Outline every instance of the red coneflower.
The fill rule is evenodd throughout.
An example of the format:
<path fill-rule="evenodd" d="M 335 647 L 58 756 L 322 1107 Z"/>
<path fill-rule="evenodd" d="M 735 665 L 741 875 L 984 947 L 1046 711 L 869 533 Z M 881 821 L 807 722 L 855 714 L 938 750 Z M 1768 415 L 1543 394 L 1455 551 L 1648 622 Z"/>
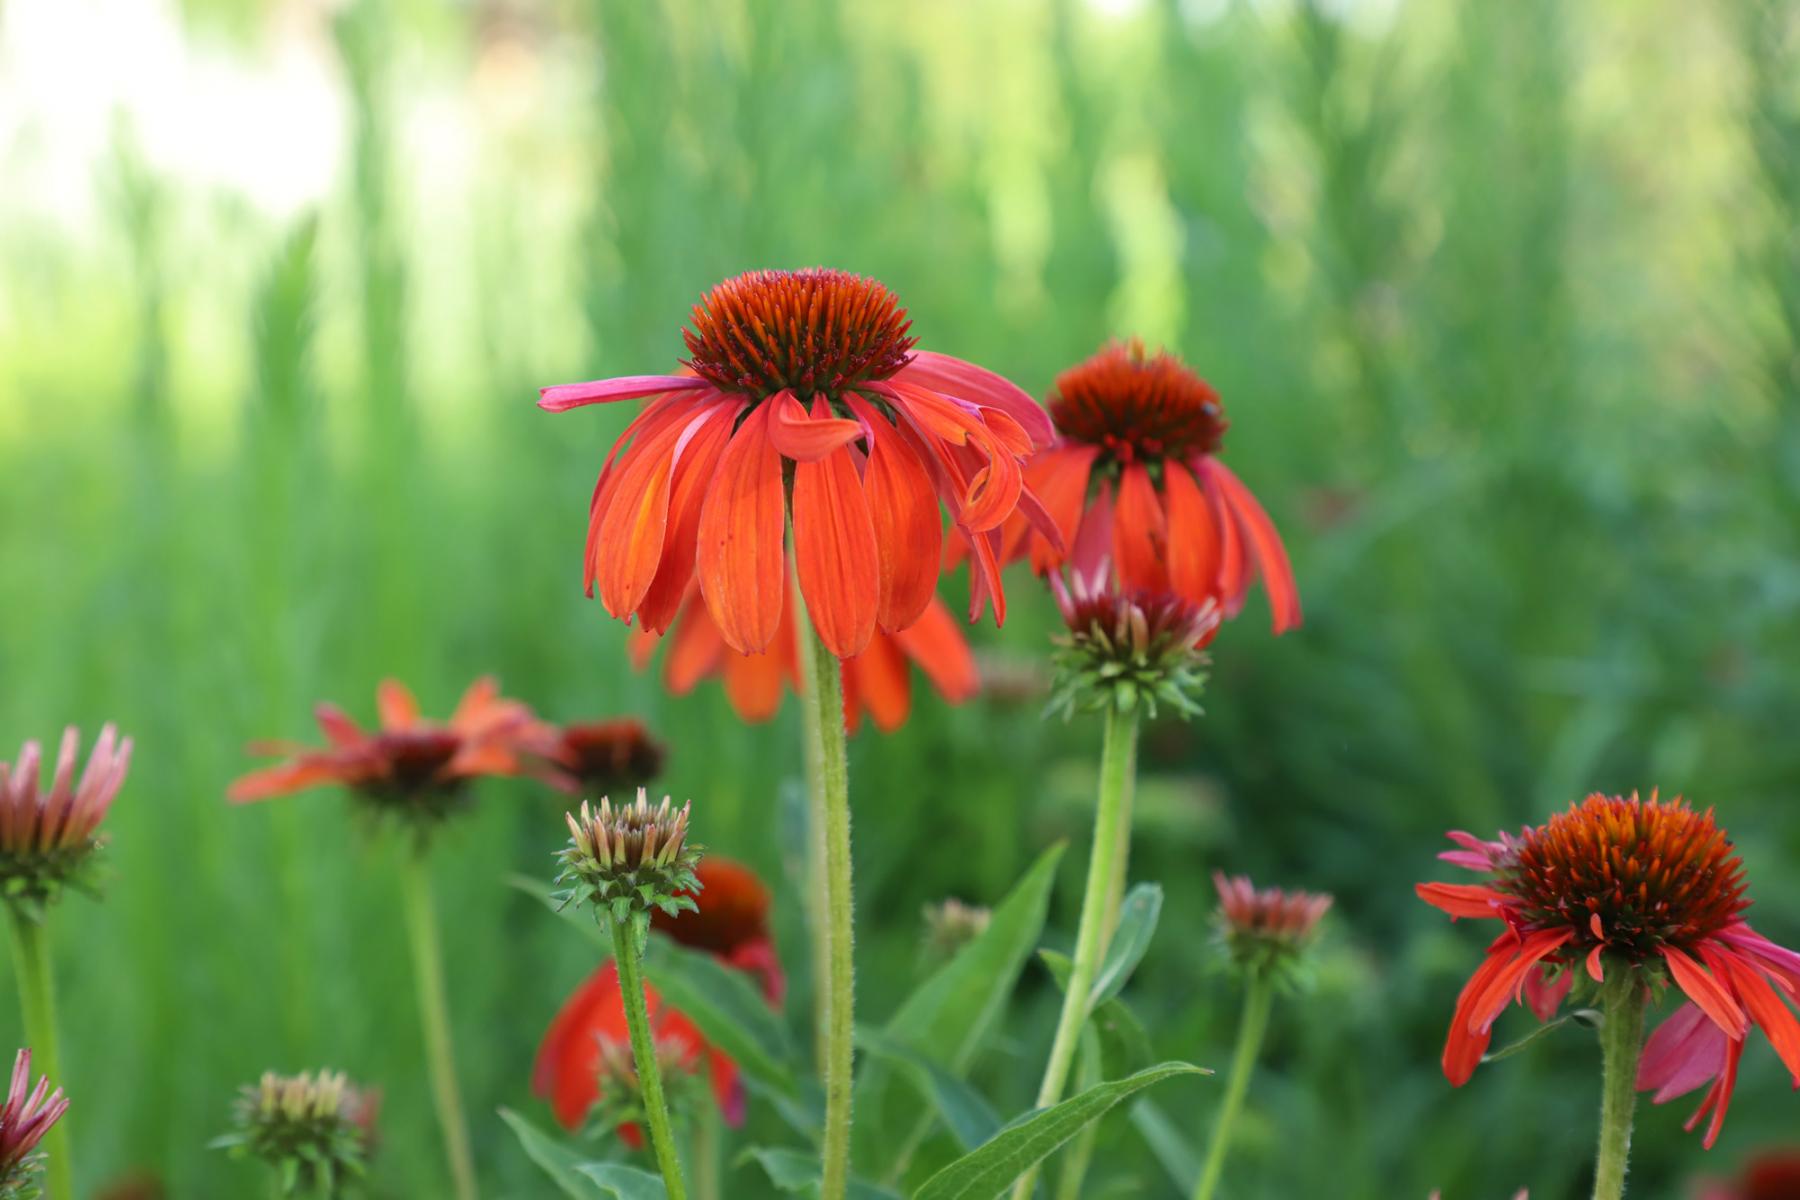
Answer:
<path fill-rule="evenodd" d="M 745 655 L 768 651 L 780 635 L 787 566 L 784 528 L 791 512 L 795 566 L 813 625 L 827 648 L 841 659 L 861 655 L 877 630 L 902 631 L 924 614 L 937 584 L 942 540 L 940 502 L 975 550 L 970 619 L 992 598 L 998 619 L 1005 619 L 999 572 L 1000 526 L 1019 510 L 1053 538 L 1059 536 L 1023 483 L 1023 461 L 1052 435 L 1048 418 L 1024 391 L 992 372 L 954 358 L 917 350 L 906 312 L 883 284 L 841 270 L 754 271 L 716 285 L 693 310 L 684 374 L 623 377 L 542 389 L 540 406 L 552 412 L 609 401 L 648 400 L 605 460 L 591 502 L 584 582 L 613 616 L 665 633 L 695 579 L 725 644 Z"/>
<path fill-rule="evenodd" d="M 1800 1197 L 1800 1150 L 1785 1148 L 1764 1151 L 1751 1158 L 1734 1181 L 1709 1183 L 1698 1194 L 1698 1200 L 1795 1200 Z"/>
<path fill-rule="evenodd" d="M 1113 343 L 1058 377 L 1048 405 L 1059 438 L 1028 465 L 1025 479 L 1055 523 L 1076 572 L 1088 574 L 1109 558 L 1125 588 L 1153 592 L 1174 591 L 1194 604 L 1214 601 L 1228 618 L 1238 613 L 1254 576 L 1262 577 L 1278 634 L 1301 623 L 1300 602 L 1283 542 L 1260 503 L 1219 457 L 1227 422 L 1217 392 L 1176 357 L 1165 352 L 1148 354 L 1139 339 Z M 1035 570 L 1045 573 L 1064 563 L 1065 549 L 1015 519 L 1003 546 L 1007 559 L 1028 550 Z"/>
<path fill-rule="evenodd" d="M 0 760 L 0 896 L 10 899 L 48 899 L 78 873 L 98 845 L 97 832 L 126 776 L 132 749 L 131 738 L 119 739 L 114 725 L 104 725 L 78 781 L 75 775 L 80 737 L 75 727 L 64 729 L 49 789 L 40 791 L 41 749 L 36 740 L 24 743 L 15 766 Z"/>
<path fill-rule="evenodd" d="M 864 709 L 883 732 L 891 732 L 905 722 L 911 707 L 910 663 L 917 665 L 942 696 L 954 705 L 972 698 L 981 685 L 976 666 L 964 636 L 946 607 L 934 595 L 913 625 L 891 634 L 878 628 L 861 654 L 843 662 L 844 716 L 851 732 L 858 728 Z M 706 605 L 695 596 L 684 606 L 671 634 L 663 668 L 666 685 L 676 695 L 685 694 L 706 677 L 720 676 L 733 709 L 747 722 L 770 721 L 779 709 L 784 686 L 800 692 L 802 685 L 799 661 L 800 647 L 790 608 L 784 602 L 777 638 L 767 652 L 745 655 L 731 651 Z M 634 664 L 642 670 L 665 638 L 645 628 L 633 634 L 629 647 Z"/>
<path fill-rule="evenodd" d="M 557 732 L 558 752 L 555 757 L 579 783 L 584 792 L 596 796 L 638 788 L 646 784 L 661 772 L 666 758 L 665 747 L 652 738 L 641 721 L 627 718 L 568 723 Z"/>
<path fill-rule="evenodd" d="M 1442 1060 L 1446 1076 L 1459 1087 L 1469 1078 L 1488 1046 L 1493 1023 L 1541 967 L 1606 984 L 1614 971 L 1632 972 L 1644 987 L 1672 982 L 1689 999 L 1644 1046 L 1637 1083 L 1664 1101 L 1710 1081 L 1712 1086 L 1688 1127 L 1711 1115 L 1705 1146 L 1714 1144 L 1728 1107 L 1746 1034 L 1753 1023 L 1764 1031 L 1800 1087 L 1800 1023 L 1786 1006 L 1800 990 L 1800 957 L 1754 932 L 1740 915 L 1748 907 L 1742 863 L 1710 810 L 1697 814 L 1683 801 L 1595 796 L 1516 837 L 1489 844 L 1464 833 L 1451 835 L 1463 849 L 1445 857 L 1493 876 L 1488 885 L 1419 884 L 1419 897 L 1455 917 L 1499 919 L 1507 925 L 1460 996 Z"/>
<path fill-rule="evenodd" d="M 557 1120 L 571 1131 L 580 1129 L 602 1094 L 602 1068 L 607 1065 L 605 1047 L 612 1047 L 615 1057 L 628 1046 L 628 1027 L 616 964 L 609 961 L 593 974 L 564 1004 L 540 1046 L 533 1075 L 533 1091 L 550 1102 Z M 730 860 L 705 857 L 696 868 L 701 890 L 683 893 L 695 900 L 697 908 L 672 916 L 654 913 L 651 927 L 685 945 L 711 953 L 724 962 L 757 978 L 772 1007 L 780 1004 L 785 984 L 767 923 L 770 893 L 750 869 Z M 735 1062 L 709 1045 L 684 1014 L 662 1003 L 653 987 L 646 987 L 647 1004 L 659 1049 L 669 1051 L 675 1067 L 687 1072 L 707 1067 L 715 1099 L 729 1122 L 735 1125 L 743 1119 L 744 1093 Z M 642 1133 L 632 1124 L 620 1128 L 621 1135 L 634 1149 L 642 1146 Z"/>
<path fill-rule="evenodd" d="M 1066 584 L 1060 570 L 1050 575 L 1050 584 L 1068 635 L 1057 639 L 1057 686 L 1051 707 L 1071 714 L 1076 708 L 1134 710 L 1140 705 L 1153 717 L 1160 701 L 1188 716 L 1200 712 L 1196 699 L 1204 683 L 1205 650 L 1218 631 L 1220 610 L 1211 598 L 1197 603 L 1169 591 L 1146 591 L 1121 585 L 1103 559 L 1086 576 L 1075 570 Z"/>
<path fill-rule="evenodd" d="M 559 754 L 553 729 L 539 721 L 524 703 L 500 696 L 497 682 L 489 676 L 469 686 L 447 723 L 423 719 L 413 693 L 395 680 L 382 681 L 377 692 L 380 728 L 370 734 L 337 707 L 320 703 L 314 713 L 330 747 L 319 750 L 288 742 L 257 743 L 254 752 L 286 756 L 288 761 L 252 772 L 233 783 L 227 794 L 234 803 L 253 802 L 319 786 L 340 785 L 382 806 L 418 815 L 437 815 L 473 779 L 485 776 L 532 775 L 572 792 L 576 782 L 549 761 Z"/>

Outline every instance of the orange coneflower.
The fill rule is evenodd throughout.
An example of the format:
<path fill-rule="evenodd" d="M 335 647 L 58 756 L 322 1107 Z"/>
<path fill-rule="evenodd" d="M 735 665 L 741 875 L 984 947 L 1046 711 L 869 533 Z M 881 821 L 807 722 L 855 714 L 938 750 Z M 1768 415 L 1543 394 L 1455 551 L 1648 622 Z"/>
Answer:
<path fill-rule="evenodd" d="M 1750 1026 L 1760 1026 L 1800 1087 L 1800 1022 L 1788 1008 L 1800 988 L 1800 956 L 1755 932 L 1740 915 L 1749 906 L 1742 863 L 1710 810 L 1698 814 L 1684 802 L 1595 795 L 1538 827 L 1489 843 L 1460 832 L 1451 836 L 1463 848 L 1444 857 L 1492 875 L 1488 885 L 1419 884 L 1419 897 L 1455 917 L 1498 919 L 1507 925 L 1460 996 L 1442 1060 L 1446 1076 L 1457 1086 L 1468 1080 L 1489 1044 L 1492 1025 L 1543 965 L 1560 977 L 1539 984 L 1566 993 L 1568 982 L 1606 984 L 1621 970 L 1645 989 L 1673 983 L 1688 999 L 1644 1045 L 1636 1083 L 1660 1102 L 1710 1083 L 1709 1091 L 1687 1128 L 1711 1116 L 1704 1143 L 1709 1149 L 1718 1136 L 1735 1085 L 1738 1063 Z"/>
<path fill-rule="evenodd" d="M 1283 542 L 1260 503 L 1219 457 L 1227 422 L 1217 392 L 1178 358 L 1166 352 L 1147 354 L 1141 341 L 1115 342 L 1058 377 L 1048 404 L 1058 441 L 1029 464 L 1025 478 L 1055 523 L 1064 547 L 1017 519 L 1010 524 L 1003 548 L 1006 558 L 1028 551 L 1035 569 L 1044 574 L 1069 559 L 1078 573 L 1089 574 L 1109 558 L 1124 587 L 1150 592 L 1173 591 L 1196 605 L 1212 600 L 1228 618 L 1239 611 L 1253 578 L 1260 575 L 1268 594 L 1276 634 L 1301 623 L 1300 602 Z"/>
<path fill-rule="evenodd" d="M 559 730 L 557 759 L 579 783 L 584 792 L 597 796 L 636 788 L 646 784 L 661 772 L 666 756 L 663 745 L 651 737 L 642 722 L 633 718 L 568 723 Z"/>
<path fill-rule="evenodd" d="M 610 961 L 595 971 L 564 1004 L 540 1045 L 533 1075 L 533 1090 L 548 1101 L 558 1122 L 572 1131 L 580 1129 L 608 1088 L 628 1085 L 628 1028 L 616 964 Z M 712 954 L 727 964 L 755 977 L 771 1006 L 779 1006 L 785 985 L 768 926 L 769 891 L 749 868 L 727 859 L 705 858 L 696 868 L 701 890 L 687 893 L 698 907 L 676 915 L 654 914 L 651 927 L 680 943 Z M 742 1121 L 744 1089 L 734 1060 L 710 1046 L 684 1014 L 662 1003 L 653 987 L 646 987 L 646 1001 L 660 1054 L 668 1056 L 664 1066 L 691 1073 L 706 1068 L 716 1102 L 731 1125 Z M 640 1148 L 644 1139 L 635 1123 L 624 1123 L 618 1131 L 630 1147 Z"/>
<path fill-rule="evenodd" d="M 884 284 L 846 272 L 816 267 L 797 271 L 754 271 L 718 284 L 694 307 L 683 374 L 622 377 L 542 389 L 540 406 L 552 412 L 617 400 L 648 400 L 606 459 L 591 500 L 584 582 L 614 616 L 666 633 L 694 580 L 725 644 L 742 654 L 766 652 L 780 637 L 787 566 L 784 528 L 791 514 L 795 566 L 812 623 L 826 647 L 841 659 L 862 654 L 878 629 L 897 633 L 920 619 L 932 601 L 941 559 L 940 502 L 976 553 L 971 588 L 971 620 L 993 599 L 997 619 L 1005 619 L 999 567 L 1000 527 L 1019 510 L 1054 539 L 1059 536 L 1023 483 L 1023 462 L 1051 437 L 1049 418 L 1022 390 L 1000 376 L 964 361 L 916 349 L 906 312 Z"/>
<path fill-rule="evenodd" d="M 395 680 L 382 681 L 377 692 L 380 729 L 367 733 L 335 705 L 319 704 L 314 714 L 330 745 L 322 750 L 285 742 L 257 743 L 256 752 L 286 756 L 288 761 L 247 774 L 233 783 L 227 794 L 234 803 L 257 801 L 319 786 L 341 785 L 385 808 L 422 815 L 440 814 L 446 803 L 459 797 L 468 781 L 483 776 L 531 775 L 572 791 L 576 783 L 551 762 L 560 755 L 553 729 L 539 721 L 525 703 L 500 696 L 497 682 L 489 676 L 469 686 L 447 723 L 423 718 L 412 692 Z"/>
<path fill-rule="evenodd" d="M 955 705 L 973 697 L 981 684 L 972 653 L 948 609 L 934 595 L 917 620 L 907 628 L 891 634 L 878 629 L 860 655 L 843 661 L 845 716 L 849 729 L 854 732 L 865 709 L 880 729 L 889 733 L 904 723 L 911 708 L 910 664 L 916 664 L 943 697 Z M 799 645 L 790 609 L 784 602 L 778 636 L 767 652 L 745 655 L 731 651 L 706 605 L 695 595 L 685 604 L 671 634 L 664 664 L 664 679 L 670 691 L 681 696 L 707 677 L 720 676 L 733 709 L 747 722 L 771 720 L 779 709 L 784 687 L 800 691 Z M 664 637 L 645 628 L 633 634 L 629 651 L 636 666 L 643 670 Z"/>

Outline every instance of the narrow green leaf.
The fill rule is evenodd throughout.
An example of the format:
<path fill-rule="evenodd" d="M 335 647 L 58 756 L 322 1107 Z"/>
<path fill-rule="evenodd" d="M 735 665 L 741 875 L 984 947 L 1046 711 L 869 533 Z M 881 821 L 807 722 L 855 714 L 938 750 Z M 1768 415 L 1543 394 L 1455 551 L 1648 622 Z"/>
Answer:
<path fill-rule="evenodd" d="M 552 913 L 580 932 L 588 940 L 610 957 L 612 950 L 610 932 L 594 919 L 590 911 L 567 903 L 564 894 L 534 877 L 521 874 L 510 874 L 505 877 L 505 883 L 542 904 Z"/>
<path fill-rule="evenodd" d="M 1489 1052 L 1482 1057 L 1481 1062 L 1486 1063 L 1494 1062 L 1509 1058 L 1523 1051 L 1539 1040 L 1567 1024 L 1577 1024 L 1590 1028 L 1599 1028 L 1605 1017 L 1601 1011 L 1593 1009 L 1577 1009 L 1542 1025 L 1524 1037 L 1497 1050 Z"/>
<path fill-rule="evenodd" d="M 912 991 L 881 1031 L 900 1045 L 930 1052 L 952 1075 L 961 1076 L 1006 1006 L 1024 965 L 1042 933 L 1057 864 L 1065 847 L 1060 843 L 1045 851 L 992 913 L 988 928 Z M 893 1067 L 875 1058 L 860 1072 L 856 1092 L 857 1162 L 881 1167 L 870 1172 L 886 1178 L 899 1158 L 911 1153 L 920 1119 L 929 1119 L 929 1108 L 908 1091 L 894 1087 Z"/>
<path fill-rule="evenodd" d="M 598 1194 L 610 1200 L 667 1200 L 667 1191 L 661 1177 L 636 1168 L 613 1163 L 589 1162 L 576 1168 L 580 1174 L 593 1181 L 599 1190 Z"/>
<path fill-rule="evenodd" d="M 822 1167 L 819 1157 L 790 1149 L 774 1147 L 751 1147 L 741 1155 L 739 1161 L 752 1160 L 759 1164 L 774 1186 L 782 1191 L 809 1197 L 820 1196 Z M 846 1191 L 850 1200 L 900 1200 L 898 1193 L 852 1178 Z"/>
<path fill-rule="evenodd" d="M 1112 1078 L 1122 1078 L 1152 1065 L 1152 1048 L 1147 1032 L 1141 1021 L 1122 999 L 1114 998 L 1103 1002 L 1089 1017 L 1089 1027 L 1098 1037 L 1103 1075 Z"/>
<path fill-rule="evenodd" d="M 992 1200 L 1002 1194 L 1020 1175 L 1062 1146 L 1084 1127 L 1101 1117 L 1123 1100 L 1149 1086 L 1179 1075 L 1210 1074 L 1207 1070 L 1185 1063 L 1171 1062 L 1152 1067 L 1124 1079 L 1099 1084 L 1052 1107 L 1027 1114 L 974 1151 L 943 1168 L 914 1193 L 913 1200 Z"/>
<path fill-rule="evenodd" d="M 1001 1121 L 984 1097 L 929 1057 L 878 1031 L 859 1027 L 856 1033 L 857 1044 L 867 1051 L 904 1067 L 923 1095 L 935 1108 L 964 1150 L 969 1150 L 989 1139 L 1001 1126 Z"/>
<path fill-rule="evenodd" d="M 564 1194 L 577 1200 L 593 1200 L 605 1194 L 597 1190 L 597 1184 L 577 1173 L 584 1163 L 583 1155 L 559 1140 L 545 1133 L 519 1113 L 507 1108 L 501 1108 L 498 1115 L 513 1130 L 527 1156 L 544 1171 Z"/>
<path fill-rule="evenodd" d="M 1163 904 L 1163 890 L 1157 883 L 1141 883 L 1131 888 L 1121 904 L 1119 922 L 1094 981 L 1089 1002 L 1090 1010 L 1118 995 L 1146 953 L 1153 937 Z"/>
<path fill-rule="evenodd" d="M 1152 1099 L 1145 1097 L 1138 1100 L 1129 1111 L 1130 1120 L 1143 1138 L 1179 1193 L 1184 1196 L 1191 1195 L 1197 1185 L 1201 1167 L 1199 1152 L 1183 1132 Z"/>

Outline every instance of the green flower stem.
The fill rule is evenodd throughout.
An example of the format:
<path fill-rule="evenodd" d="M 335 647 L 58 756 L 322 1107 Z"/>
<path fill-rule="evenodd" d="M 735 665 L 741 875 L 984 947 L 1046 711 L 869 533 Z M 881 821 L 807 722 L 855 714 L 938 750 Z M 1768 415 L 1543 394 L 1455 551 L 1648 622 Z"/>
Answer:
<path fill-rule="evenodd" d="M 694 1121 L 691 1164 L 694 1181 L 694 1192 L 697 1200 L 723 1200 L 722 1169 L 721 1117 L 713 1105 L 701 1105 Z"/>
<path fill-rule="evenodd" d="M 35 1074 L 48 1077 L 53 1088 L 67 1088 L 67 1080 L 62 1074 L 57 1029 L 54 980 L 50 962 L 45 913 L 32 914 L 16 903 L 8 906 L 23 1020 Z M 47 1133 L 41 1143 L 47 1158 L 45 1170 L 46 1194 L 50 1200 L 74 1200 L 73 1163 L 68 1145 L 68 1119 L 66 1114 Z"/>
<path fill-rule="evenodd" d="M 437 918 L 431 891 L 426 847 L 421 843 L 408 847 L 403 856 L 400 877 L 418 1001 L 437 1116 L 457 1200 L 475 1200 L 477 1193 L 475 1168 L 455 1072 L 455 1059 L 445 988 Z"/>
<path fill-rule="evenodd" d="M 1089 1014 L 1090 992 L 1108 940 L 1108 911 L 1115 875 L 1124 863 L 1119 843 L 1128 838 L 1138 720 L 1136 708 L 1126 711 L 1115 706 L 1107 709 L 1094 836 L 1071 972 L 1048 1062 L 1036 1101 L 1040 1109 L 1061 1101 L 1083 1027 Z M 1038 1174 L 1034 1167 L 1020 1176 L 1013 1189 L 1014 1200 L 1030 1200 Z M 1112 905 L 1115 921 L 1118 907 Z"/>
<path fill-rule="evenodd" d="M 1218 1185 L 1229 1149 L 1235 1120 L 1241 1109 L 1267 1027 L 1272 1002 L 1273 985 L 1265 974 L 1259 972 L 1250 974 L 1246 987 L 1243 1012 L 1229 1079 L 1203 1169 L 1194 1194 L 1194 1200 L 1211 1200 Z"/>
<path fill-rule="evenodd" d="M 825 1033 L 824 1081 L 826 1097 L 822 1184 L 822 1200 L 842 1200 L 848 1187 L 853 1074 L 853 916 L 846 738 L 840 663 L 817 637 L 803 611 L 795 616 L 807 631 L 802 660 L 805 717 L 809 725 L 808 747 L 823 812 L 819 812 L 823 834 L 827 985 L 823 998 Z"/>
<path fill-rule="evenodd" d="M 685 1200 L 686 1192 L 680 1159 L 675 1145 L 654 1042 L 650 1029 L 641 964 L 642 951 L 628 922 L 611 921 L 615 958 L 635 1066 L 641 1090 L 649 1139 L 670 1200 Z"/>
<path fill-rule="evenodd" d="M 1604 1020 L 1601 1031 L 1603 1058 L 1603 1086 L 1598 1155 L 1593 1200 L 1620 1200 L 1624 1193 L 1636 1095 L 1636 1076 L 1643 1043 L 1648 993 L 1635 972 L 1614 966 L 1603 1000 Z"/>

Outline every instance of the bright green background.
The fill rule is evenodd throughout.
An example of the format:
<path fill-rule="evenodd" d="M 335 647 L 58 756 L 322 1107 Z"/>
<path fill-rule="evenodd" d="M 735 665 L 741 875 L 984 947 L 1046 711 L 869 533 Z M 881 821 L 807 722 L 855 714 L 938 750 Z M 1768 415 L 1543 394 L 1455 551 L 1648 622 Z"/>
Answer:
<path fill-rule="evenodd" d="M 1206 719 L 1149 730 L 1134 874 L 1168 887 L 1163 926 L 1131 993 L 1164 1056 L 1224 1062 L 1236 1005 L 1208 940 L 1213 867 L 1337 893 L 1315 994 L 1280 1006 L 1227 1183 L 1242 1197 L 1583 1196 L 1597 1094 L 1597 1049 L 1568 1031 L 1452 1091 L 1435 1063 L 1454 998 L 1484 942 L 1414 900 L 1447 828 L 1518 826 L 1592 790 L 1658 786 L 1719 808 L 1747 858 L 1763 931 L 1800 945 L 1800 518 L 1800 6 L 1768 0 L 1417 0 L 1359 4 L 915 2 L 352 4 L 330 23 L 307 7 L 189 0 L 178 16 L 187 43 L 257 70 L 277 46 L 310 39 L 342 101 L 343 167 L 318 207 L 280 216 L 156 159 L 123 117 L 80 217 L 0 203 L 0 747 L 115 718 L 139 745 L 114 815 L 105 901 L 71 897 L 55 915 L 74 1132 L 84 1188 L 147 1167 L 178 1197 L 252 1194 L 254 1174 L 208 1150 L 237 1085 L 268 1067 L 338 1066 L 383 1088 L 387 1195 L 434 1196 L 441 1187 L 387 840 L 369 836 L 330 793 L 237 810 L 222 800 L 253 736 L 310 736 L 309 706 L 326 696 L 369 718 L 380 677 L 404 677 L 439 714 L 484 671 L 554 718 L 639 712 L 673 747 L 667 787 L 693 799 L 702 840 L 781 879 L 799 738 L 793 703 L 771 727 L 740 726 L 714 687 L 677 702 L 623 662 L 623 630 L 579 593 L 587 489 L 624 411 L 536 412 L 536 385 L 669 367 L 688 306 L 714 280 L 746 268 L 826 263 L 880 276 L 906 301 L 926 346 L 991 364 L 1036 393 L 1110 334 L 1137 332 L 1177 348 L 1221 389 L 1233 423 L 1226 454 L 1285 530 L 1308 615 L 1304 629 L 1272 641 L 1260 599 L 1219 639 Z M 945 895 L 993 901 L 1046 843 L 1085 830 L 1098 730 L 1040 723 L 1035 699 L 945 708 L 925 698 L 904 733 L 852 746 L 863 1012 L 879 1017 L 918 973 L 921 905 Z M 549 872 L 559 809 L 531 785 L 492 786 L 436 860 L 464 1082 L 493 1193 L 547 1194 L 492 1111 L 524 1108 L 534 1041 L 587 962 L 583 944 L 498 882 L 507 871 Z M 1758 1037 L 1720 1148 L 1678 1133 L 1688 1102 L 1641 1115 L 1636 1190 L 1666 1196 L 1795 1130 L 1800 1104 Z M 1009 1113 L 1026 1103 L 1054 1014 L 1052 987 L 1033 970 L 977 1081 Z M 1173 1195 L 1128 1121 L 1109 1121 L 1090 1194 Z M 1048 602 L 1021 574 L 1008 629 L 976 635 L 990 664 L 1014 674 L 1043 659 Z M 1158 1098 L 1202 1137 L 1217 1084 L 1178 1081 Z M 802 1019 L 805 945 L 790 888 L 778 916 Z M 1066 858 L 1051 938 L 1066 944 L 1078 899 L 1081 853 Z M 7 987 L 0 1044 L 19 1029 Z"/>

